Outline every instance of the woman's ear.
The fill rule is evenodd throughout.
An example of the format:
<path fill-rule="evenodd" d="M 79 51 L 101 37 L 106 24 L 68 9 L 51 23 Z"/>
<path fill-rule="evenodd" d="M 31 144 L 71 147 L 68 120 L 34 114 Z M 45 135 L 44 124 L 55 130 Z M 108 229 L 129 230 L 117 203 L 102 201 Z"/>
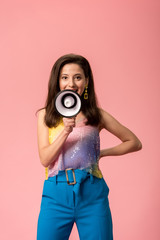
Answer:
<path fill-rule="evenodd" d="M 89 78 L 86 78 L 86 86 L 88 86 L 89 82 Z"/>

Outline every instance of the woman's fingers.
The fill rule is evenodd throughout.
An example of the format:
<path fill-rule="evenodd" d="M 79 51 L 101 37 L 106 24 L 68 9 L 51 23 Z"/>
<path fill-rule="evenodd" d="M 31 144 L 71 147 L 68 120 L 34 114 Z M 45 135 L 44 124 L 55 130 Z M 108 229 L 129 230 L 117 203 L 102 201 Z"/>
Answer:
<path fill-rule="evenodd" d="M 63 118 L 63 121 L 66 126 L 74 126 L 75 124 L 75 118 Z"/>
<path fill-rule="evenodd" d="M 68 132 L 72 132 L 73 131 L 73 127 L 75 127 L 75 117 L 71 118 L 63 118 L 64 126 L 66 131 Z"/>

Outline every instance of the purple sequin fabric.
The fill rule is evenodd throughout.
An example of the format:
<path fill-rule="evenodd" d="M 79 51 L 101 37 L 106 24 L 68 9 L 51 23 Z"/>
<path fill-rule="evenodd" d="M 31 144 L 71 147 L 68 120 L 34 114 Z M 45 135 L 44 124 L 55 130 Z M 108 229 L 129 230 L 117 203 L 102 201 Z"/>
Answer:
<path fill-rule="evenodd" d="M 102 178 L 102 174 L 99 168 L 98 163 L 100 151 L 100 141 L 98 128 L 93 126 L 87 125 L 85 125 L 86 120 L 83 120 L 74 127 L 73 130 L 69 135 L 63 146 L 61 151 L 59 155 L 55 161 L 48 167 L 48 177 L 54 176 L 59 173 L 57 172 L 60 170 L 64 170 L 68 168 L 79 169 L 84 170 L 91 173 L 92 174 L 97 177 Z M 53 135 L 54 137 L 54 131 L 57 131 L 56 127 L 49 130 L 50 144 L 54 141 L 51 136 Z M 62 122 L 62 126 L 63 128 L 63 124 Z"/>

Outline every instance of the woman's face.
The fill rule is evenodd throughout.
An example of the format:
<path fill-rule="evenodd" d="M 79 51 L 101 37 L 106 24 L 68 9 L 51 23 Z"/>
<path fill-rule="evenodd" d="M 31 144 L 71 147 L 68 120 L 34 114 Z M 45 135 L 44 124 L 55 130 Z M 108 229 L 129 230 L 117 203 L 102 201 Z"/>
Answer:
<path fill-rule="evenodd" d="M 73 63 L 68 63 L 70 64 L 65 64 L 62 68 L 60 72 L 59 82 L 59 86 L 61 91 L 67 89 L 72 90 L 76 92 L 81 96 L 84 90 L 86 85 L 88 85 L 88 78 L 85 78 L 84 72 L 82 68 L 77 64 Z"/>

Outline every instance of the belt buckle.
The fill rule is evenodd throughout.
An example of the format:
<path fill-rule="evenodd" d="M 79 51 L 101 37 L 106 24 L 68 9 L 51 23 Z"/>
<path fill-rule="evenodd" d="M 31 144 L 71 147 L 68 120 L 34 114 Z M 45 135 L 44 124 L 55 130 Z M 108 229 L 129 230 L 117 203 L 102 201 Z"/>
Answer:
<path fill-rule="evenodd" d="M 68 185 L 72 185 L 76 184 L 76 182 L 75 173 L 73 168 L 67 168 L 66 170 L 65 168 L 66 177 Z M 68 173 L 67 171 L 69 170 L 72 170 L 74 182 L 69 182 Z"/>

